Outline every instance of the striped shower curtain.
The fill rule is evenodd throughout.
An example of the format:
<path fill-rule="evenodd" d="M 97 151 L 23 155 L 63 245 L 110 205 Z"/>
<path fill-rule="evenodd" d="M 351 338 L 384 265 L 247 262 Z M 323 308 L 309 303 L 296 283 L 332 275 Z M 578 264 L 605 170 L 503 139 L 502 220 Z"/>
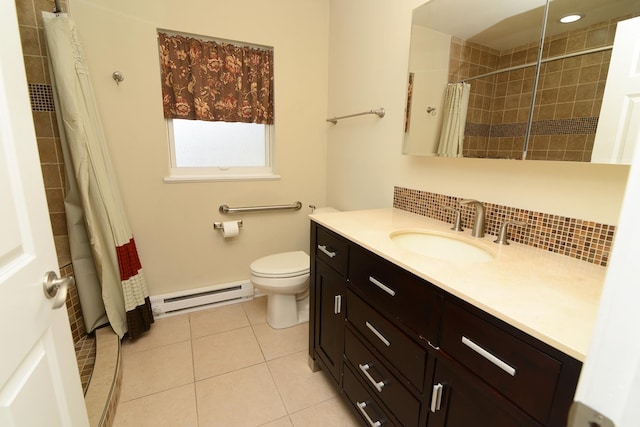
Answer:
<path fill-rule="evenodd" d="M 43 12 L 44 25 L 61 138 L 65 154 L 65 164 L 71 166 L 67 175 L 68 186 L 66 205 L 73 265 L 85 323 L 90 331 L 107 321 L 120 338 L 126 336 L 136 338 L 149 328 L 153 320 L 147 287 L 131 230 L 127 220 L 107 146 L 92 88 L 85 59 L 79 41 L 73 20 L 66 15 Z M 82 239 L 82 234 L 86 235 L 88 242 Z"/>
<path fill-rule="evenodd" d="M 449 83 L 446 89 L 443 112 L 444 110 L 443 120 L 437 152 L 438 156 L 445 157 L 462 157 L 465 126 L 470 92 L 470 85 L 467 83 Z"/>

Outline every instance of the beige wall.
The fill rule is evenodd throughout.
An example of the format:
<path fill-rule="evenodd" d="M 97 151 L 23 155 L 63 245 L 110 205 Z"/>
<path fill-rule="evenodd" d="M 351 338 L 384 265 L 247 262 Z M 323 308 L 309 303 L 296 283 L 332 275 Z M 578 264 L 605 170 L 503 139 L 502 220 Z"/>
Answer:
<path fill-rule="evenodd" d="M 353 209 L 391 206 L 394 185 L 476 199 L 494 203 L 616 225 L 629 167 L 556 162 L 412 157 L 401 155 L 402 135 L 408 64 L 411 12 L 423 0 L 399 0 L 392 2 L 381 0 L 330 0 L 329 86 L 328 115 L 348 114 L 384 106 L 388 114 L 382 119 L 372 116 L 345 120 L 330 128 L 327 135 L 327 187 L 328 203 L 343 209 Z"/>
<path fill-rule="evenodd" d="M 257 257 L 280 251 L 308 249 L 308 204 L 324 205 L 325 198 L 327 67 L 328 55 L 328 2 L 324 0 L 283 0 L 276 2 L 249 0 L 241 2 L 214 0 L 187 0 L 179 2 L 164 0 L 114 0 L 107 2 L 95 0 L 71 0 L 70 5 L 88 61 L 100 112 L 131 224 L 152 295 L 248 279 L 250 262 Z M 169 158 L 162 110 L 156 37 L 156 27 L 264 45 L 273 46 L 275 59 L 276 171 L 282 178 L 278 181 L 184 183 L 164 184 L 163 179 L 168 173 Z M 219 232 L 212 229 L 213 222 L 232 218 L 218 214 L 218 205 L 238 206 L 291 203 L 299 199 L 305 207 L 299 212 L 257 213 L 232 216 L 245 222 L 240 237 L 225 241 Z M 110 77 L 116 69 L 125 75 L 125 81 L 118 86 Z"/>
<path fill-rule="evenodd" d="M 420 158 L 401 155 L 409 48 L 411 11 L 422 0 L 284 0 L 276 3 L 253 0 L 246 2 L 192 0 L 188 2 L 72 0 L 70 7 L 84 44 L 108 140 L 152 295 L 247 279 L 249 262 L 257 257 L 278 251 L 304 249 L 308 246 L 307 204 L 330 205 L 344 210 L 391 206 L 394 185 L 447 194 L 616 225 L 628 167 L 566 163 L 496 160 Z M 274 46 L 276 73 L 276 165 L 281 181 L 163 184 L 168 171 L 168 151 L 161 109 L 155 34 L 157 27 Z M 298 213 L 242 214 L 245 225 L 237 239 L 226 241 L 212 229 L 212 221 L 227 219 L 217 212 L 219 204 L 244 205 L 287 203 L 300 199 L 305 207 Z M 359 112 L 380 107 L 387 109 L 386 117 L 365 116 L 328 124 L 325 117 Z M 110 77 L 114 70 L 122 71 L 126 80 L 118 86 Z"/>

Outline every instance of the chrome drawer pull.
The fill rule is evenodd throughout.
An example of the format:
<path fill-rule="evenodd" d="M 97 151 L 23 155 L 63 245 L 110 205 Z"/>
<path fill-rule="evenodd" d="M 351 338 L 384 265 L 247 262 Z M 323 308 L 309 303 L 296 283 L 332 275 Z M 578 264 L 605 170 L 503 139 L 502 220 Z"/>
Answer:
<path fill-rule="evenodd" d="M 395 296 L 396 292 L 395 291 L 376 279 L 370 275 L 369 280 L 369 281 L 387 293 L 392 296 Z"/>
<path fill-rule="evenodd" d="M 441 405 L 443 390 L 444 386 L 440 383 L 439 384 L 435 384 L 433 387 L 431 401 L 430 410 L 434 413 L 441 409 Z"/>
<path fill-rule="evenodd" d="M 382 335 L 374 326 L 367 321 L 366 320 L 366 325 L 370 331 L 374 333 L 387 347 L 389 347 L 391 343 L 390 342 L 387 338 Z"/>
<path fill-rule="evenodd" d="M 318 245 L 317 248 L 326 255 L 331 258 L 335 257 L 338 254 L 335 252 L 333 252 L 327 249 L 327 246 L 323 245 Z"/>
<path fill-rule="evenodd" d="M 358 366 L 367 378 L 377 390 L 379 392 L 381 392 L 384 386 L 385 385 L 383 381 L 376 382 L 373 378 L 369 373 L 370 365 L 368 364 L 359 364 Z"/>
<path fill-rule="evenodd" d="M 340 314 L 341 312 L 341 295 L 335 295 L 334 300 L 334 314 Z"/>
<path fill-rule="evenodd" d="M 467 337 L 463 336 L 462 339 L 462 343 L 480 355 L 488 360 L 492 363 L 512 376 L 515 376 L 517 370 L 475 343 Z"/>
<path fill-rule="evenodd" d="M 367 403 L 365 402 L 356 402 L 357 406 L 360 411 L 367 421 L 371 427 L 379 427 L 383 424 L 379 421 L 373 421 L 366 412 L 365 409 L 367 407 Z"/>

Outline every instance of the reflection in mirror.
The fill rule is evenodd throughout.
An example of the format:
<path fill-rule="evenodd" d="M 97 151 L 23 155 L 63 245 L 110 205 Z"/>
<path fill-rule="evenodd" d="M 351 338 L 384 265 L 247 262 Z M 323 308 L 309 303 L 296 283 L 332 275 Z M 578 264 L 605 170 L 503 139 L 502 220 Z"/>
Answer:
<path fill-rule="evenodd" d="M 409 71 L 412 76 L 411 105 L 407 105 L 404 146 L 404 154 L 437 155 L 444 114 L 444 94 L 447 83 L 465 81 L 471 84 L 463 147 L 460 154 L 467 157 L 589 161 L 602 98 L 616 22 L 639 14 L 640 2 L 635 0 L 551 0 L 539 79 L 528 145 L 525 141 L 535 75 L 535 68 L 544 13 L 545 0 L 513 1 L 486 0 L 470 2 L 463 0 L 432 0 L 414 11 Z M 559 24 L 559 17 L 569 12 L 583 14 L 583 20 L 570 24 Z"/>
<path fill-rule="evenodd" d="M 640 9 L 640 2 L 636 0 L 555 0 L 550 3 L 543 54 L 533 116 L 532 131 L 528 142 L 527 159 L 590 162 L 609 68 L 617 22 L 637 16 Z M 562 24 L 560 19 L 571 14 L 579 15 L 581 19 L 571 23 Z"/>

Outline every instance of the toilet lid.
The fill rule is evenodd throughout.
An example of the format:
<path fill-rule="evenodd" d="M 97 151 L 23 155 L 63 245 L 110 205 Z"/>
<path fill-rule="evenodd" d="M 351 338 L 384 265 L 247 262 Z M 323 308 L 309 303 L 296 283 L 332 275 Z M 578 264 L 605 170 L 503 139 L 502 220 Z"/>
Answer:
<path fill-rule="evenodd" d="M 293 252 L 279 253 L 263 257 L 255 261 L 250 264 L 251 273 L 257 276 L 268 277 L 291 277 L 309 273 L 309 266 L 310 262 L 309 257 L 304 251 L 295 251 Z"/>

